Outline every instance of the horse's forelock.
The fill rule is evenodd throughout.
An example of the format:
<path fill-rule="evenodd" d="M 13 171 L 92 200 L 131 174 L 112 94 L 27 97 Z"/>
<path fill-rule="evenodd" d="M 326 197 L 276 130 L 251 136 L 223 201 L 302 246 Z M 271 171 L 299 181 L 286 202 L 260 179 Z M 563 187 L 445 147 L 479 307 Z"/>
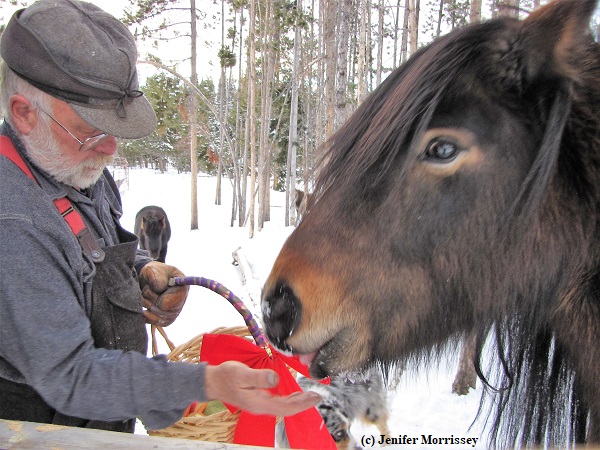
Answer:
<path fill-rule="evenodd" d="M 316 184 L 315 201 L 325 191 L 334 188 L 337 193 L 375 192 L 390 173 L 398 170 L 399 164 L 426 128 L 442 100 L 460 95 L 465 86 L 475 89 L 482 75 L 476 72 L 482 69 L 487 86 L 483 95 L 487 95 L 504 104 L 510 101 L 512 94 L 521 96 L 523 69 L 515 66 L 522 49 L 512 48 L 519 33 L 512 28 L 517 22 L 511 19 L 502 20 L 458 30 L 422 49 L 401 68 L 389 76 L 357 110 L 338 132 L 326 143 L 326 156 Z M 558 83 L 554 93 L 557 97 L 553 105 L 549 105 L 550 117 L 536 117 L 536 122 L 547 122 L 540 152 L 515 204 L 504 222 L 512 226 L 515 218 L 524 213 L 521 218 L 529 217 L 539 204 L 557 160 L 561 137 L 570 105 L 570 89 L 567 83 Z M 496 67 L 484 67 L 485 62 Z"/>
<path fill-rule="evenodd" d="M 352 192 L 354 187 L 362 181 L 365 191 L 374 188 L 397 167 L 397 161 L 408 153 L 411 146 L 424 131 L 443 98 L 454 94 L 458 95 L 469 81 L 465 79 L 465 72 L 470 70 L 472 78 L 477 76 L 473 62 L 478 59 L 478 55 L 490 48 L 490 34 L 494 35 L 500 26 L 479 26 L 461 29 L 441 38 L 418 52 L 403 66 L 391 74 L 356 111 L 341 128 L 326 144 L 323 165 L 317 180 L 315 192 L 317 197 L 335 184 L 338 192 Z"/>

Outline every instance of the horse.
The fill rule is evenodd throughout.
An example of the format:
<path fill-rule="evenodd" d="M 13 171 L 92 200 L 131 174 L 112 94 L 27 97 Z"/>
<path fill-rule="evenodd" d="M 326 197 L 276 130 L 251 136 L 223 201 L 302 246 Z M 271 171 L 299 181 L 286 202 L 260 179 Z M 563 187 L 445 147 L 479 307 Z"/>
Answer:
<path fill-rule="evenodd" d="M 312 194 L 296 188 L 295 191 L 295 198 L 294 202 L 297 220 L 300 221 L 306 210 L 308 204 L 312 198 Z"/>
<path fill-rule="evenodd" d="M 598 0 L 555 0 L 535 10 L 524 20 L 502 17 L 456 29 L 422 48 L 385 79 L 327 142 L 309 209 L 284 244 L 262 289 L 261 304 L 266 335 L 277 349 L 299 355 L 316 379 L 379 364 L 391 372 L 396 364 L 419 366 L 437 359 L 446 348 L 472 332 L 476 339 L 474 363 L 485 388 L 479 411 L 489 433 L 490 445 L 503 448 L 525 445 L 570 445 L 583 442 L 600 443 L 600 166 L 600 49 L 588 27 Z"/>
<path fill-rule="evenodd" d="M 138 236 L 140 248 L 148 251 L 151 258 L 164 263 L 165 262 L 168 246 L 168 242 L 171 236 L 171 230 L 169 221 L 166 212 L 160 207 L 151 205 L 143 207 L 136 215 L 134 229 L 134 233 Z"/>

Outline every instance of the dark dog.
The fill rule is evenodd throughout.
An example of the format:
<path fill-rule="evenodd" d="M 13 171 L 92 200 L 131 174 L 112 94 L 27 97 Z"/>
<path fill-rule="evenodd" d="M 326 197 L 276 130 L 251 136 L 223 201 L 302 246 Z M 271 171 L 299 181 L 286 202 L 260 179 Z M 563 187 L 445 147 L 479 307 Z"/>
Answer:
<path fill-rule="evenodd" d="M 365 373 L 348 375 L 343 377 L 332 378 L 329 385 L 319 383 L 309 378 L 304 377 L 298 378 L 298 383 L 304 391 L 313 391 L 319 393 L 323 399 L 316 406 L 339 450 L 359 448 L 350 432 L 350 428 L 355 419 L 368 423 L 376 425 L 381 435 L 389 435 L 387 424 L 389 410 L 382 376 L 379 370 L 374 369 Z M 284 422 L 280 421 L 277 426 L 277 443 L 279 447 L 288 448 L 289 443 L 285 434 L 285 427 Z"/>
<path fill-rule="evenodd" d="M 138 236 L 140 248 L 148 251 L 151 257 L 156 260 L 164 263 L 167 252 L 167 245 L 171 235 L 170 223 L 164 210 L 157 206 L 146 206 L 139 211 L 136 215 L 134 233 Z"/>

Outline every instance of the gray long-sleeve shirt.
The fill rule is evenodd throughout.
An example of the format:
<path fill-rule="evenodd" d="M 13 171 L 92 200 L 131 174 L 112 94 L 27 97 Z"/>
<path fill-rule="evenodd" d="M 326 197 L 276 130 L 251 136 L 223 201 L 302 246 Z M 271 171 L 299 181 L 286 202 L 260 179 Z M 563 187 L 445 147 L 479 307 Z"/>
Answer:
<path fill-rule="evenodd" d="M 139 353 L 95 348 L 90 330 L 91 285 L 95 271 L 93 263 L 82 252 L 80 245 L 52 201 L 66 195 L 79 211 L 87 225 L 104 247 L 118 243 L 115 224 L 121 214 L 120 203 L 103 176 L 86 195 L 54 180 L 28 160 L 12 129 L 5 122 L 0 128 L 0 134 L 8 135 L 30 167 L 39 184 L 30 179 L 8 158 L 0 156 L 0 377 L 32 386 L 50 406 L 64 414 L 94 420 L 111 421 L 139 417 L 151 430 L 168 426 L 180 418 L 184 410 L 192 401 L 205 401 L 204 385 L 205 365 L 167 362 L 164 356 L 148 358 Z M 135 266 L 145 263 L 145 258 L 140 254 Z"/>

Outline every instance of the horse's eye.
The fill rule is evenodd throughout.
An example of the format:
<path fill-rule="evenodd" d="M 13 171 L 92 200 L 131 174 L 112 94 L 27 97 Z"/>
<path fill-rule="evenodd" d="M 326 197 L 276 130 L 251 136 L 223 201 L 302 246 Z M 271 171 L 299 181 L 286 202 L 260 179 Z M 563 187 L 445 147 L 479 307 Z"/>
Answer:
<path fill-rule="evenodd" d="M 456 158 L 456 156 L 459 152 L 458 146 L 455 143 L 448 140 L 440 139 L 434 139 L 428 143 L 425 151 L 425 155 L 427 159 L 434 160 L 437 162 L 450 162 Z"/>
<path fill-rule="evenodd" d="M 345 430 L 338 430 L 340 431 L 336 431 L 334 435 L 334 440 L 337 442 L 346 439 L 348 435 Z"/>

